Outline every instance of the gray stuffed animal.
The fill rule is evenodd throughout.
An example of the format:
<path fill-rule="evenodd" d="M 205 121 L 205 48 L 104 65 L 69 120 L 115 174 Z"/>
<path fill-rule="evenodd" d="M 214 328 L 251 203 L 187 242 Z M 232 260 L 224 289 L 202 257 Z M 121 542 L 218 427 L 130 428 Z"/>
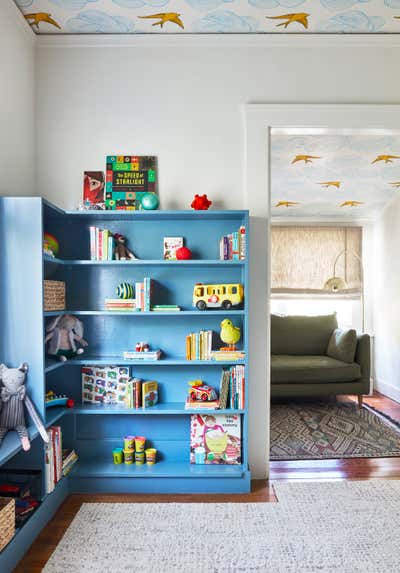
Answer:
<path fill-rule="evenodd" d="M 45 344 L 48 343 L 47 354 L 58 358 L 59 360 L 64 361 L 75 356 L 84 353 L 83 347 L 89 346 L 87 342 L 83 337 L 83 324 L 78 318 L 72 315 L 65 314 L 57 316 L 46 328 L 47 334 L 45 338 Z"/>
<path fill-rule="evenodd" d="M 27 395 L 25 383 L 28 370 L 28 363 L 22 363 L 19 368 L 8 368 L 5 364 L 0 364 L 0 380 L 1 384 L 0 397 L 1 408 L 0 415 L 0 446 L 8 430 L 15 430 L 20 438 L 23 449 L 26 451 L 30 449 L 30 443 L 29 436 L 25 421 L 24 407 L 24 403 L 44 441 L 48 442 L 48 436 L 45 428 L 39 417 L 33 404 Z"/>

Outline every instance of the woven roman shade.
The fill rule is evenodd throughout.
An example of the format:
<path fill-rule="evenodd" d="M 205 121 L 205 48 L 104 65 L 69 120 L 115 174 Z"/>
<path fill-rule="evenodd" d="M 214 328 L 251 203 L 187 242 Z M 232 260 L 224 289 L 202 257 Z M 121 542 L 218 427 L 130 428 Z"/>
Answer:
<path fill-rule="evenodd" d="M 362 227 L 309 226 L 271 226 L 271 255 L 272 275 L 271 282 L 272 294 L 300 295 L 341 296 L 348 298 L 359 298 L 361 294 L 361 286 L 362 274 L 360 262 L 357 256 L 362 260 Z M 345 250 L 337 261 L 336 270 L 336 275 L 346 280 L 348 288 L 338 293 L 333 294 L 324 290 L 324 285 L 328 278 L 332 277 L 335 260 Z"/>

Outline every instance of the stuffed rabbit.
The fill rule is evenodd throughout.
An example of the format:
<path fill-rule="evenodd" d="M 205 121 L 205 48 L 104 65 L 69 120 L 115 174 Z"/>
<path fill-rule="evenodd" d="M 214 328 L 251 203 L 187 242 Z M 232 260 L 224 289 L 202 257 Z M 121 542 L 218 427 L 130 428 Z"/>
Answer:
<path fill-rule="evenodd" d="M 57 316 L 46 328 L 47 334 L 44 344 L 48 344 L 47 354 L 58 357 L 62 361 L 66 361 L 67 359 L 83 353 L 84 351 L 82 347 L 88 346 L 87 341 L 83 339 L 83 323 L 74 316 L 66 314 Z M 79 343 L 80 347 L 76 344 Z"/>
<path fill-rule="evenodd" d="M 16 430 L 21 441 L 22 447 L 25 451 L 30 450 L 30 443 L 29 436 L 25 421 L 24 407 L 24 403 L 44 441 L 48 442 L 48 435 L 39 417 L 33 404 L 27 394 L 25 385 L 26 377 L 28 370 L 28 364 L 24 363 L 18 368 L 9 368 L 3 364 L 0 364 L 0 379 L 1 383 L 0 400 L 1 404 L 0 421 L 0 445 L 9 430 Z"/>

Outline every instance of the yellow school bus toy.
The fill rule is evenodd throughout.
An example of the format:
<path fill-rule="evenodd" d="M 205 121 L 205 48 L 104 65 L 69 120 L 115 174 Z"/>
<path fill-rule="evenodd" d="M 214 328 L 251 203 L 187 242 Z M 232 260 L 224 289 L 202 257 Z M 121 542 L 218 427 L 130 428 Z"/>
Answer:
<path fill-rule="evenodd" d="M 227 310 L 242 303 L 244 298 L 244 292 L 242 284 L 207 284 L 197 283 L 194 288 L 193 295 L 193 305 L 199 310 L 205 310 L 208 308 L 220 308 Z"/>

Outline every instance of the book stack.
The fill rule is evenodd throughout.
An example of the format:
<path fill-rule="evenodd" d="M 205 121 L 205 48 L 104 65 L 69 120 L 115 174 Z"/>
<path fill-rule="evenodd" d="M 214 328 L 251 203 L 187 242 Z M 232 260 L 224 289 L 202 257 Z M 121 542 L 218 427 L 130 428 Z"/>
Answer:
<path fill-rule="evenodd" d="M 138 378 L 131 378 L 128 384 L 128 389 L 126 402 L 127 408 L 145 408 L 154 406 L 158 401 L 158 383 L 154 381 L 147 381 L 145 382 Z"/>
<path fill-rule="evenodd" d="M 180 307 L 176 305 L 154 305 L 151 307 L 151 311 L 156 312 L 177 312 L 181 311 L 181 307 Z"/>
<path fill-rule="evenodd" d="M 105 298 L 105 309 L 109 311 L 128 312 L 134 312 L 141 309 L 136 309 L 136 299 L 131 299 L 109 298 Z"/>
<path fill-rule="evenodd" d="M 241 226 L 238 231 L 232 233 L 221 237 L 220 242 L 220 260 L 246 260 L 246 245 L 247 241 L 246 236 L 246 230 L 245 226 Z"/>
<path fill-rule="evenodd" d="M 45 493 L 48 494 L 52 492 L 62 476 L 62 438 L 60 426 L 53 426 L 48 429 L 49 442 L 45 446 Z"/>
<path fill-rule="evenodd" d="M 114 251 L 115 241 L 113 235 L 109 230 L 105 229 L 101 229 L 94 226 L 89 226 L 90 238 L 90 259 L 96 261 L 102 261 L 113 260 L 114 256 Z"/>
<path fill-rule="evenodd" d="M 135 282 L 135 301 L 137 310 L 146 311 L 151 311 L 151 298 L 153 290 L 153 282 L 151 278 L 145 276 L 143 282 Z"/>
<path fill-rule="evenodd" d="M 203 330 L 198 333 L 190 333 L 186 338 L 186 360 L 209 360 L 211 356 L 212 352 L 211 353 L 212 345 L 213 331 L 209 330 L 205 331 Z"/>
<path fill-rule="evenodd" d="M 62 473 L 65 477 L 69 473 L 74 465 L 78 460 L 78 456 L 75 451 L 74 449 L 66 449 L 62 450 Z"/>
<path fill-rule="evenodd" d="M 244 360 L 246 356 L 244 352 L 240 350 L 221 350 L 217 351 L 212 351 L 210 357 L 211 360 L 222 361 L 226 361 L 230 362 L 238 360 Z"/>
<path fill-rule="evenodd" d="M 159 360 L 163 352 L 159 349 L 152 351 L 123 351 L 123 358 L 126 360 L 133 360 L 154 361 Z"/>
<path fill-rule="evenodd" d="M 189 397 L 188 397 L 185 404 L 185 410 L 216 410 L 220 408 L 220 402 L 219 400 L 207 401 L 191 401 Z"/>

